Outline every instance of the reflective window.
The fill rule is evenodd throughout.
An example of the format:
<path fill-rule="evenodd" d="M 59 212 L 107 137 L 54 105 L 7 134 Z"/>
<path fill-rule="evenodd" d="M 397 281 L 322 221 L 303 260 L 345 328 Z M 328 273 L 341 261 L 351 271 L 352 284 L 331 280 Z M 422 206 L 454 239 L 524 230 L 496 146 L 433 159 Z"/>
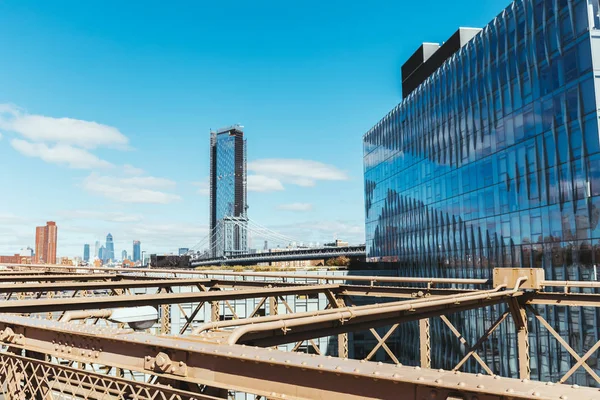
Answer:
<path fill-rule="evenodd" d="M 364 136 L 366 231 L 367 256 L 370 261 L 395 261 L 402 275 L 452 277 L 490 277 L 494 267 L 544 267 L 547 279 L 583 279 L 594 265 L 600 266 L 600 147 L 596 93 L 592 67 L 592 44 L 600 40 L 587 33 L 588 18 L 587 0 L 517 0 L 489 26 L 459 51 Z M 596 341 L 597 325 L 585 331 L 585 318 L 599 319 L 598 311 L 581 308 L 576 313 L 547 315 L 549 321 L 579 354 L 584 354 L 583 344 Z M 570 354 L 559 351 L 556 343 L 533 329 L 530 335 L 531 344 L 539 340 L 540 351 L 531 356 L 532 372 L 536 379 L 557 381 L 557 376 L 551 374 L 571 362 Z M 514 352 L 516 346 L 514 334 L 481 352 L 483 358 L 504 375 L 518 377 L 518 366 Z M 503 307 L 499 307 L 449 316 L 464 327 L 464 337 L 474 343 Z M 463 357 L 463 351 L 443 341 L 445 331 L 432 319 L 432 336 L 436 344 L 434 351 L 444 352 L 436 367 L 451 368 Z M 583 370 L 575 372 L 569 382 L 592 386 L 593 380 Z M 403 324 L 400 329 L 402 337 L 410 337 L 410 329 Z M 467 371 L 480 372 L 475 362 L 466 364 Z M 408 352 L 403 362 L 414 363 Z"/>

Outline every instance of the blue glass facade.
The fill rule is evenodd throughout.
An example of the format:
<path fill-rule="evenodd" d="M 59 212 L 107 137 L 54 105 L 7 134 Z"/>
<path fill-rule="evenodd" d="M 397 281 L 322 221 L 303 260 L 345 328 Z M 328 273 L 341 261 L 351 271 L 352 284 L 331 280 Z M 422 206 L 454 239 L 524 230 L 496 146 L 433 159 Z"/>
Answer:
<path fill-rule="evenodd" d="M 141 261 L 141 245 L 140 241 L 136 240 L 134 241 L 133 242 L 133 252 L 132 250 L 133 257 L 133 261 L 136 262 Z"/>
<path fill-rule="evenodd" d="M 516 0 L 447 61 L 364 136 L 364 150 L 367 258 L 372 261 L 397 261 L 402 275 L 450 277 L 490 277 L 494 267 L 544 267 L 547 279 L 591 280 L 600 261 L 600 154 L 597 95 L 594 68 L 599 70 L 600 40 L 597 0 Z M 539 310 L 581 355 L 598 340 L 598 315 L 595 309 L 558 307 Z M 543 329 L 530 322 L 531 369 L 534 379 L 556 380 L 570 368 L 570 355 Z M 508 323 L 502 326 L 503 333 L 488 340 L 481 354 L 495 372 L 505 376 L 517 376 L 515 329 Z M 452 333 L 437 323 L 432 325 L 435 367 L 453 367 L 464 354 Z M 498 316 L 499 308 L 453 315 L 452 320 L 472 344 Z M 402 362 L 414 363 L 418 356 L 409 352 L 418 349 L 418 327 L 414 324 L 403 327 L 402 334 L 408 344 Z M 593 386 L 594 380 L 581 371 L 571 381 Z M 465 369 L 479 371 L 474 362 Z M 596 356 L 591 362 L 598 368 Z"/>
<path fill-rule="evenodd" d="M 246 220 L 247 205 L 246 186 L 246 143 L 244 139 L 242 126 L 235 125 L 211 133 L 210 146 L 210 232 L 211 252 L 213 256 L 220 256 L 247 251 Z"/>
<path fill-rule="evenodd" d="M 90 258 L 90 245 L 88 244 L 84 244 L 83 258 L 83 262 L 84 261 L 88 262 Z"/>

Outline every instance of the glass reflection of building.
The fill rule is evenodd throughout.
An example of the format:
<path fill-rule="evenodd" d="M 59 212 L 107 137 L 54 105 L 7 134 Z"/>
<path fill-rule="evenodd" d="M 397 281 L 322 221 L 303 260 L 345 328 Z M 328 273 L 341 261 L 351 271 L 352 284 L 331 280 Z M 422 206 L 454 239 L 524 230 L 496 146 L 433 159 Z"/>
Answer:
<path fill-rule="evenodd" d="M 210 224 L 211 250 L 212 256 L 223 256 L 247 251 L 247 205 L 246 182 L 246 143 L 243 132 L 243 126 L 235 125 L 211 132 L 210 145 Z"/>
<path fill-rule="evenodd" d="M 594 78 L 594 69 L 600 69 L 600 28 L 598 0 L 517 0 L 480 31 L 457 31 L 459 38 L 450 47 L 425 44 L 403 67 L 404 100 L 364 135 L 364 149 L 367 257 L 371 261 L 396 261 L 402 275 L 450 277 L 490 277 L 494 267 L 544 267 L 547 279 L 570 280 L 594 280 L 600 257 L 600 155 L 597 94 L 600 90 L 600 82 Z M 598 312 L 593 308 L 541 307 L 540 311 L 579 354 L 584 354 L 598 339 Z M 529 320 L 532 378 L 555 381 L 573 365 L 571 357 L 546 330 Z M 516 377 L 518 369 L 515 334 L 512 324 L 506 323 L 483 346 L 480 354 L 497 374 Z M 453 368 L 465 353 L 452 333 L 436 319 L 432 321 L 433 367 Z M 452 315 L 451 320 L 473 344 L 503 309 L 499 307 Z M 418 358 L 418 325 L 406 323 L 402 328 L 403 362 L 414 364 Z M 594 380 L 581 368 L 570 382 L 594 386 Z M 591 356 L 590 365 L 600 373 L 597 356 Z M 465 370 L 480 371 L 473 359 Z"/>

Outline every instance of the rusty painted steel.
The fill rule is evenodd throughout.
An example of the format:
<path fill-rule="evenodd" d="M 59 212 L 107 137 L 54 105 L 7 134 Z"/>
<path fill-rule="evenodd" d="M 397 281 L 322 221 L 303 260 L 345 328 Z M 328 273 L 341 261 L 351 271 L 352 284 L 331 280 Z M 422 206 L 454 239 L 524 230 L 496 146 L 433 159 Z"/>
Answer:
<path fill-rule="evenodd" d="M 0 377 L 5 384 L 0 386 L 0 391 L 5 399 L 62 399 L 69 398 L 85 400 L 115 400 L 129 398 L 134 398 L 138 400 L 217 400 L 217 397 L 172 388 L 165 385 L 156 385 L 143 382 L 106 375 L 49 362 L 8 353 L 0 353 Z"/>
<path fill-rule="evenodd" d="M 407 277 L 372 276 L 352 275 L 338 276 L 330 275 L 308 274 L 292 274 L 284 272 L 279 273 L 269 272 L 239 272 L 184 269 L 164 269 L 142 268 L 118 268 L 96 267 L 76 267 L 57 265 L 47 265 L 43 264 L 35 265 L 0 264 L 10 266 L 36 268 L 44 270 L 66 270 L 71 271 L 75 270 L 88 271 L 117 272 L 125 272 L 129 274 L 141 274 L 139 273 L 186 275 L 220 276 L 245 277 L 256 277 L 286 279 L 302 280 L 303 279 L 327 282 L 338 282 L 342 281 L 351 282 L 386 283 L 405 283 L 431 285 L 449 284 L 470 285 L 480 285 L 491 284 L 492 280 L 486 279 L 456 278 L 429 278 Z"/>
<path fill-rule="evenodd" d="M 89 282 L 77 282 L 77 276 L 72 277 L 73 282 L 41 283 L 2 284 L 0 284 L 0 293 L 32 292 L 49 291 L 93 290 L 99 290 L 145 288 L 152 288 L 194 286 L 202 284 L 209 284 L 212 282 L 207 279 L 168 279 L 136 280 L 121 280 L 105 282 L 103 281 Z"/>
<path fill-rule="evenodd" d="M 32 300 L 20 300 L 0 302 L 0 313 L 36 313 L 56 311 L 83 310 L 107 308 L 130 307 L 149 305 L 175 304 L 208 301 L 216 301 L 262 297 L 270 295 L 278 295 L 307 294 L 324 292 L 326 290 L 336 290 L 338 285 L 317 285 L 315 286 L 301 286 L 277 288 L 268 288 L 220 291 L 172 293 L 164 293 L 141 295 L 129 295 L 98 297 L 76 298 L 51 298 Z"/>
<path fill-rule="evenodd" d="M 419 400 L 426 398 L 478 398 L 488 400 L 541 398 L 539 399 L 594 399 L 600 396 L 600 389 L 504 378 L 403 366 L 334 358 L 235 345 L 230 346 L 186 340 L 184 336 L 174 340 L 143 333 L 133 333 L 111 328 L 66 324 L 55 321 L 38 320 L 26 317 L 2 315 L 0 319 L 0 328 L 4 331 L 10 328 L 15 333 L 6 344 L 12 349 L 24 349 L 62 359 L 108 366 L 150 374 L 173 381 L 204 385 L 273 398 L 300 399 L 397 399 L 401 392 L 402 399 Z"/>
<path fill-rule="evenodd" d="M 391 325 L 395 323 L 421 319 L 427 317 L 436 316 L 454 312 L 496 304 L 518 297 L 523 293 L 518 290 L 518 284 L 527 278 L 523 278 L 512 290 L 500 291 L 501 286 L 493 290 L 472 294 L 453 295 L 442 298 L 424 299 L 378 304 L 374 307 L 368 306 L 351 308 L 346 310 L 336 310 L 336 313 L 281 321 L 266 322 L 261 324 L 244 325 L 234 330 L 227 339 L 229 344 L 236 344 L 244 337 L 244 342 L 264 346 L 294 342 L 301 340 L 360 330 L 365 327 L 379 327 Z"/>

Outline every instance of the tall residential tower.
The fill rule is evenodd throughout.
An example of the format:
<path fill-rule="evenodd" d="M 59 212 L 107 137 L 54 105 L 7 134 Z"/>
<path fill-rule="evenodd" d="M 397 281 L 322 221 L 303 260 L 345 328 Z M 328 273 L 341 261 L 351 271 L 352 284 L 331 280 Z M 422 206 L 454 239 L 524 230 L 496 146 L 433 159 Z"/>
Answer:
<path fill-rule="evenodd" d="M 90 245 L 88 244 L 84 244 L 83 261 L 88 262 L 90 258 Z"/>
<path fill-rule="evenodd" d="M 57 238 L 57 228 L 56 223 L 52 221 L 48 221 L 45 226 L 36 227 L 35 263 L 56 264 Z"/>
<path fill-rule="evenodd" d="M 141 261 L 141 242 L 138 240 L 134 240 L 133 242 L 132 257 L 132 261 L 136 262 Z"/>
<path fill-rule="evenodd" d="M 242 126 L 237 125 L 210 132 L 210 221 L 211 255 L 217 257 L 239 253 L 247 252 L 247 206 L 246 183 L 246 143 Z"/>
<path fill-rule="evenodd" d="M 115 261 L 114 244 L 113 237 L 111 233 L 109 233 L 106 238 L 105 255 L 104 259 L 108 261 L 110 260 Z"/>

